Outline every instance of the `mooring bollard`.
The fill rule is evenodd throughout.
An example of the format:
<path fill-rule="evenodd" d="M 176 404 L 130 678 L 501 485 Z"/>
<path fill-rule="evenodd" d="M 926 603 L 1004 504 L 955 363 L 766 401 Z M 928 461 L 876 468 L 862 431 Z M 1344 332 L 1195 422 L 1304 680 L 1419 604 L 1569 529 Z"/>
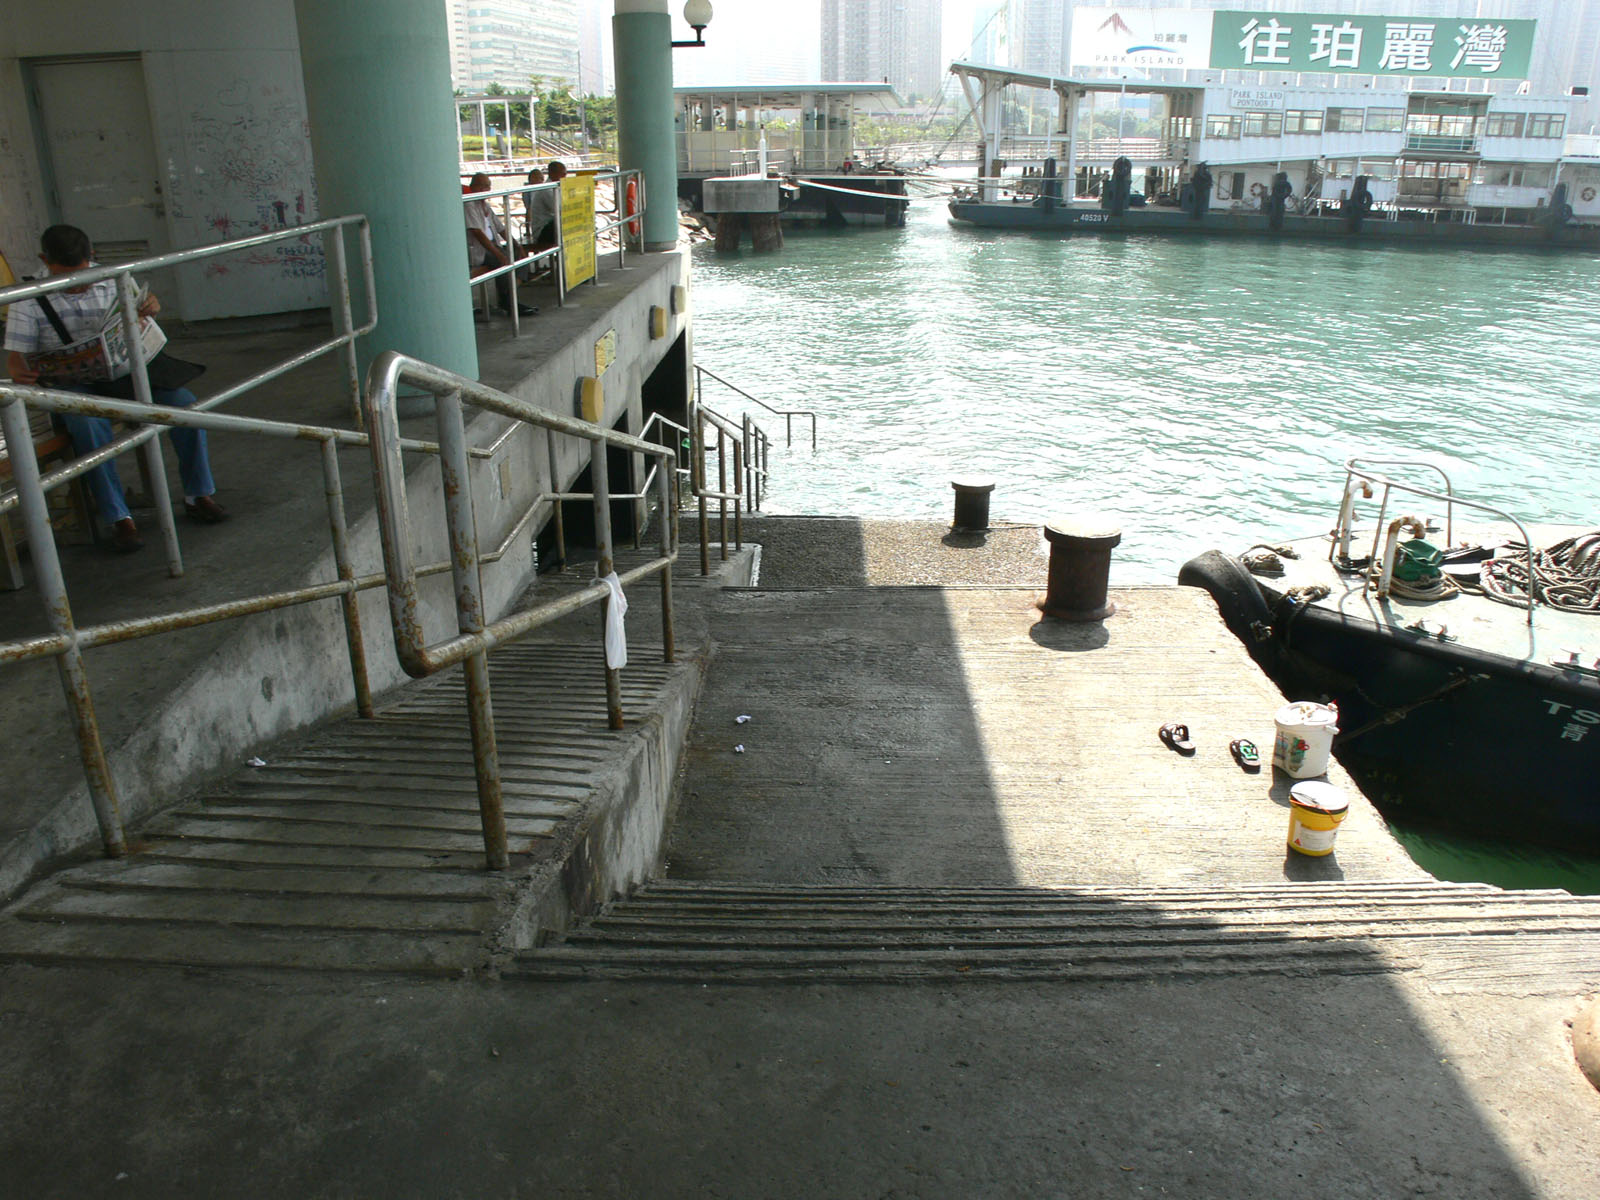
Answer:
<path fill-rule="evenodd" d="M 1121 530 L 1111 519 L 1099 516 L 1057 519 L 1044 526 L 1044 535 L 1050 547 L 1047 593 L 1039 606 L 1046 616 L 1069 621 L 1098 621 L 1115 612 L 1115 604 L 1107 600 L 1111 551 L 1121 540 Z"/>
<path fill-rule="evenodd" d="M 989 528 L 990 499 L 996 483 L 990 478 L 970 476 L 954 478 L 951 482 L 955 495 L 954 515 L 952 529 L 957 532 L 983 532 Z"/>

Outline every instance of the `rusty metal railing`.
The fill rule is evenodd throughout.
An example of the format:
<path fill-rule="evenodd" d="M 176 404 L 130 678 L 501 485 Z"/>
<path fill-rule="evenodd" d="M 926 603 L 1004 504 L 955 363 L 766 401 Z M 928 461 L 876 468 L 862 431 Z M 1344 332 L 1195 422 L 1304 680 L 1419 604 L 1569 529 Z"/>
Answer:
<path fill-rule="evenodd" d="M 480 812 L 487 862 L 490 869 L 505 869 L 509 860 L 487 657 L 494 648 L 591 604 L 601 605 L 603 629 L 614 597 L 623 585 L 651 574 L 660 575 L 664 660 L 674 661 L 671 566 L 677 556 L 671 465 L 675 449 L 548 411 L 477 382 L 392 351 L 381 355 L 371 367 L 365 402 L 376 483 L 376 499 L 396 650 L 402 667 L 414 677 L 425 677 L 456 663 L 464 663 Z M 581 590 L 518 610 L 491 622 L 486 620 L 463 415 L 465 403 L 590 443 L 597 558 L 595 582 Z M 397 394 L 405 386 L 434 396 L 457 614 L 457 635 L 429 644 L 419 618 L 417 578 L 397 416 Z M 664 460 L 657 477 L 661 500 L 660 555 L 619 575 L 614 566 L 607 451 L 612 446 Z M 620 671 L 607 657 L 605 680 L 609 728 L 621 729 Z"/>
<path fill-rule="evenodd" d="M 361 383 L 355 352 L 355 339 L 374 330 L 377 319 L 370 228 L 365 216 L 352 215 L 110 266 L 100 266 L 0 289 L 0 308 L 42 295 L 112 279 L 117 283 L 123 332 L 136 399 L 148 406 L 152 398 L 136 307 L 135 275 L 322 234 L 329 267 L 330 310 L 335 326 L 335 335 L 311 348 L 292 355 L 209 396 L 201 397 L 190 411 L 208 411 L 325 354 L 340 351 L 353 420 L 359 420 Z M 50 471 L 42 480 L 47 491 L 67 482 L 130 450 L 139 449 L 146 466 L 171 577 L 182 576 L 183 563 L 162 460 L 156 422 L 141 419 L 141 427 Z M 366 317 L 358 327 L 354 321 L 345 236 L 347 226 L 356 229 L 365 291 Z M 0 495 L 0 518 L 20 503 L 20 489 Z"/>
<path fill-rule="evenodd" d="M 179 409 L 0 382 L 0 423 L 10 445 L 28 445 L 28 408 L 144 424 L 152 434 L 169 426 L 315 442 L 320 448 L 336 576 L 335 580 L 165 613 L 81 627 L 75 623 L 50 520 L 46 492 L 65 481 L 42 476 L 32 453 L 12 456 L 17 502 L 25 519 L 35 573 L 50 632 L 42 636 L 0 642 L 0 665 L 55 657 L 105 852 L 114 858 L 124 853 L 126 841 L 117 793 L 105 754 L 83 653 L 88 649 L 327 599 L 340 600 L 357 711 L 367 718 L 374 714 L 356 593 L 385 584 L 384 575 L 357 576 L 353 567 L 337 448 L 369 444 L 368 434 L 350 430 L 226 414 L 196 407 Z M 397 449 L 438 454 L 435 443 L 407 439 L 396 442 Z M 450 564 L 437 563 L 418 570 L 418 574 L 442 573 Z"/>

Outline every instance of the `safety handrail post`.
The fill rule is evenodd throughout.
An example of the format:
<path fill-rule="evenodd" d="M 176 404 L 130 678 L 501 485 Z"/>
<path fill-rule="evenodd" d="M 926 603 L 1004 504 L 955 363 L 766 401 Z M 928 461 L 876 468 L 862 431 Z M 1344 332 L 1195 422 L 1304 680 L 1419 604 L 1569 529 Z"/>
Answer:
<path fill-rule="evenodd" d="M 702 577 L 710 575 L 709 555 L 709 525 L 707 500 L 705 484 L 706 470 L 705 458 L 706 453 L 704 422 L 697 405 L 695 418 L 692 423 L 693 458 L 691 464 L 692 486 L 697 499 L 698 511 L 698 532 L 701 573 Z"/>
<path fill-rule="evenodd" d="M 720 557 L 723 562 L 728 560 L 728 511 L 727 488 L 727 433 L 719 424 L 718 429 L 719 504 L 719 515 Z"/>
<path fill-rule="evenodd" d="M 337 578 L 353 586 L 340 598 L 357 712 L 363 718 L 372 719 L 375 715 L 365 654 L 358 599 L 354 586 L 356 578 L 350 546 L 336 441 L 325 437 L 321 442 L 321 459 Z"/>
<path fill-rule="evenodd" d="M 140 448 L 167 557 L 169 577 L 176 578 L 183 576 L 183 561 L 168 489 L 165 467 L 159 438 L 151 436 Z M 155 406 L 149 380 L 131 271 L 125 271 L 116 276 L 116 285 L 135 398 L 141 404 Z"/>
<path fill-rule="evenodd" d="M 675 495 L 677 486 L 675 474 L 669 470 L 663 469 L 657 472 L 660 510 L 659 546 L 661 557 L 670 560 L 661 572 L 660 593 L 662 616 L 663 662 L 675 662 L 675 641 L 671 567 L 671 559 L 675 556 L 677 541 L 677 521 Z"/>
<path fill-rule="evenodd" d="M 552 517 L 556 544 L 556 561 L 559 569 L 564 569 L 567 559 L 566 542 L 565 538 L 563 504 L 559 496 L 552 501 L 553 507 Z M 546 439 L 552 492 L 559 493 L 562 489 L 559 476 L 558 459 L 555 439 L 556 435 L 555 430 L 546 428 Z"/>
<path fill-rule="evenodd" d="M 745 500 L 743 446 L 742 440 L 733 440 L 732 445 L 733 452 L 734 500 L 734 533 L 736 550 L 743 551 L 742 533 L 742 513 Z"/>
<path fill-rule="evenodd" d="M 450 390 L 436 396 L 436 420 L 459 634 L 471 636 L 483 633 L 485 624 L 478 542 L 460 390 Z M 486 648 L 479 648 L 465 657 L 465 671 L 468 708 L 486 861 L 490 870 L 504 870 L 509 864 L 501 777 L 495 731 Z"/>
<path fill-rule="evenodd" d="M 353 311 L 343 226 L 336 226 L 324 232 L 325 253 L 331 257 L 333 266 L 334 302 L 332 307 L 340 337 L 344 339 L 342 358 L 345 369 L 348 397 L 355 428 L 363 428 L 363 419 L 360 400 L 361 382 L 353 336 Z"/>
<path fill-rule="evenodd" d="M 0 420 L 8 447 L 12 447 L 11 465 L 27 530 L 37 583 L 45 603 L 46 616 L 52 632 L 66 640 L 66 649 L 59 655 L 58 668 L 104 850 L 110 858 L 124 855 L 126 842 L 115 786 L 106 757 L 71 610 L 36 460 L 26 449 L 33 441 L 24 403 L 16 397 L 0 403 Z"/>
<path fill-rule="evenodd" d="M 591 445 L 591 473 L 593 481 L 596 539 L 596 579 L 604 581 L 615 574 L 610 505 L 608 446 L 604 441 L 596 440 Z M 620 670 L 612 668 L 607 658 L 605 669 L 605 685 L 608 728 L 619 731 L 623 727 L 620 687 Z M 612 601 L 609 595 L 601 601 L 601 633 L 603 654 Z"/>

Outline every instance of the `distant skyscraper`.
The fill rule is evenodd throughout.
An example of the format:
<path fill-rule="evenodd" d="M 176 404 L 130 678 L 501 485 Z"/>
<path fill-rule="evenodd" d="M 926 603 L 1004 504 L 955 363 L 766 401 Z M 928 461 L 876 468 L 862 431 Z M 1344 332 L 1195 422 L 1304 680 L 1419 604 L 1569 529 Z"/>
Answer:
<path fill-rule="evenodd" d="M 446 0 L 455 87 L 466 92 L 482 92 L 495 83 L 513 93 L 527 92 L 534 76 L 577 84 L 579 45 L 579 0 Z"/>
<path fill-rule="evenodd" d="M 1011 0 L 1008 19 L 1009 65 L 1019 70 L 1050 75 L 1066 75 L 1069 71 L 1067 62 L 1073 7 L 1072 0 Z"/>
<path fill-rule="evenodd" d="M 944 65 L 941 59 L 941 0 L 822 0 L 821 72 L 827 81 L 842 82 L 888 81 L 903 98 L 935 95 L 943 85 Z"/>

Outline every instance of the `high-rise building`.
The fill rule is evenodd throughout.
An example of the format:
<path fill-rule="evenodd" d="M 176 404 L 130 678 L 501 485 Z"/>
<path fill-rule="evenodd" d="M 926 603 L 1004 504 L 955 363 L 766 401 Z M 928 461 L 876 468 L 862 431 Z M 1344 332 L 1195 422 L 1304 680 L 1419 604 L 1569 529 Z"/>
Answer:
<path fill-rule="evenodd" d="M 447 0 L 454 86 L 465 92 L 482 92 L 495 83 L 510 92 L 526 92 L 534 76 L 574 84 L 578 82 L 579 36 L 579 0 Z"/>
<path fill-rule="evenodd" d="M 1072 0 L 1011 0 L 1007 20 L 1007 39 L 1009 46 L 1009 65 L 1019 70 L 1035 73 L 1053 75 L 1067 75 L 1073 5 Z"/>
<path fill-rule="evenodd" d="M 938 93 L 943 83 L 941 0 L 822 0 L 821 70 L 826 80 L 841 82 L 889 82 L 903 99 L 931 96 Z"/>

